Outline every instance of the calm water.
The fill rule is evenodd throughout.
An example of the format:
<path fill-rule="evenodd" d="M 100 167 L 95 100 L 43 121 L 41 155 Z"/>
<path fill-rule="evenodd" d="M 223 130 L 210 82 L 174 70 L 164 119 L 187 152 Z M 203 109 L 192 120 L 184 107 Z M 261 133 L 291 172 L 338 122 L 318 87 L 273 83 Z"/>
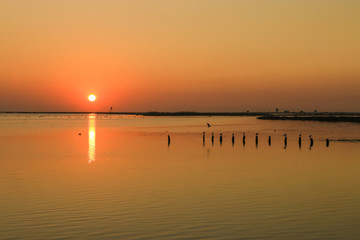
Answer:
<path fill-rule="evenodd" d="M 360 239 L 360 142 L 353 141 L 360 138 L 360 125 L 352 123 L 324 123 L 258 120 L 252 117 L 147 117 L 92 115 L 38 115 L 0 114 L 0 239 Z M 352 141 L 331 141 L 329 147 L 324 146 L 326 137 L 332 140 L 346 139 Z M 300 132 L 303 136 L 302 149 L 298 145 L 297 138 Z M 309 133 L 314 136 L 314 146 L 309 149 Z M 284 148 L 283 133 L 288 133 L 288 146 Z M 246 146 L 242 145 L 241 133 L 246 131 Z M 255 132 L 259 132 L 259 145 L 255 146 Z M 215 143 L 211 145 L 211 132 L 215 132 Z M 219 132 L 224 134 L 223 144 L 219 143 Z M 202 131 L 206 131 L 206 142 L 203 146 Z M 235 133 L 235 145 L 231 144 L 231 133 Z M 268 147 L 267 138 L 272 135 L 272 145 Z M 171 135 L 171 145 L 167 144 L 167 134 Z M 207 122 L 212 124 L 211 128 L 206 127 Z"/>

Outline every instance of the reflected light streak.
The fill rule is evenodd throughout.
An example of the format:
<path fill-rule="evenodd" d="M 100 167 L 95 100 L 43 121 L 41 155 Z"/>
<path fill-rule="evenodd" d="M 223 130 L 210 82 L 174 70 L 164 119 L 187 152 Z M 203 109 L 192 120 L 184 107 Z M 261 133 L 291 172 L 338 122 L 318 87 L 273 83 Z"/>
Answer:
<path fill-rule="evenodd" d="M 88 149 L 88 163 L 91 163 L 95 161 L 96 140 L 96 125 L 95 127 L 96 121 L 96 115 L 94 114 L 89 114 L 88 119 L 88 127 L 89 131 L 88 134 L 89 138 Z"/>

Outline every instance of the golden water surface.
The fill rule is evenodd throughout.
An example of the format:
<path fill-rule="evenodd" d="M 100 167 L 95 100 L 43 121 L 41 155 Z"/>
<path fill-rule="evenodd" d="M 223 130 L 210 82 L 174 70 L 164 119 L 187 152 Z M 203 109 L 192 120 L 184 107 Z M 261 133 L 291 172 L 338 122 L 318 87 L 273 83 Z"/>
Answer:
<path fill-rule="evenodd" d="M 111 115 L 0 114 L 0 239 L 360 239 L 360 205 L 360 125 L 351 123 L 328 123 L 258 120 L 252 117 L 151 117 Z M 310 149 L 308 137 L 311 133 L 315 144 Z M 288 145 L 284 145 L 284 133 L 288 134 Z M 298 146 L 298 136 L 302 133 L 302 146 Z M 259 144 L 255 145 L 255 135 L 259 132 Z M 221 145 L 218 138 L 221 132 L 224 137 Z M 242 141 L 243 131 L 246 135 L 245 146 Z M 232 133 L 236 134 L 234 145 L 231 139 Z M 326 138 L 331 140 L 328 148 L 325 143 Z M 268 136 L 272 137 L 271 147 L 268 144 Z M 205 144 L 201 136 L 205 130 Z M 214 145 L 210 140 L 214 131 Z M 168 146 L 168 134 L 172 140 Z M 213 127 L 206 127 L 208 121 Z"/>

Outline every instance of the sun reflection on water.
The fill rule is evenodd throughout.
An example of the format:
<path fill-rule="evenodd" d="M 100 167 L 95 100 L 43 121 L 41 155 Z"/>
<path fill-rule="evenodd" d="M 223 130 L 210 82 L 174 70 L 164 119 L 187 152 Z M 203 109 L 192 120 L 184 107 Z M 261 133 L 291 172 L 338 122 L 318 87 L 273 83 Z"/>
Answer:
<path fill-rule="evenodd" d="M 95 161 L 96 140 L 96 127 L 95 123 L 96 119 L 96 115 L 94 114 L 89 114 L 88 121 L 89 130 L 88 134 L 89 138 L 88 151 L 88 163 L 91 163 Z"/>

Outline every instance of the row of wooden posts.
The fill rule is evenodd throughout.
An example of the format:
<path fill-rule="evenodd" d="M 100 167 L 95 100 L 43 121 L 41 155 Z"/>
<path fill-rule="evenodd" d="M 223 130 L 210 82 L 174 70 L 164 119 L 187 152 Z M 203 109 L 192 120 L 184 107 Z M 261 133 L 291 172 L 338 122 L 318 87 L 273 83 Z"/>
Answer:
<path fill-rule="evenodd" d="M 310 147 L 312 147 L 314 143 L 314 141 L 311 134 L 309 137 Z M 302 138 L 301 134 L 299 134 L 298 143 L 301 148 L 302 142 Z M 243 133 L 242 138 L 243 145 L 245 145 L 246 141 L 246 137 L 245 133 Z M 287 144 L 287 134 L 284 134 L 284 145 L 286 148 Z M 258 133 L 256 133 L 255 137 L 255 141 L 256 147 L 258 144 Z M 220 144 L 222 144 L 223 138 L 223 136 L 221 132 L 219 138 Z M 232 134 L 232 142 L 233 146 L 235 142 L 235 136 L 233 132 Z M 268 139 L 268 144 L 270 147 L 271 143 L 271 136 L 269 136 Z M 212 133 L 211 138 L 211 142 L 214 143 L 214 133 Z M 326 139 L 326 147 L 330 146 L 329 145 L 330 140 L 328 139 Z M 168 137 L 168 145 L 170 145 L 171 139 L 169 134 Z M 203 143 L 205 143 L 205 132 L 203 132 Z"/>

